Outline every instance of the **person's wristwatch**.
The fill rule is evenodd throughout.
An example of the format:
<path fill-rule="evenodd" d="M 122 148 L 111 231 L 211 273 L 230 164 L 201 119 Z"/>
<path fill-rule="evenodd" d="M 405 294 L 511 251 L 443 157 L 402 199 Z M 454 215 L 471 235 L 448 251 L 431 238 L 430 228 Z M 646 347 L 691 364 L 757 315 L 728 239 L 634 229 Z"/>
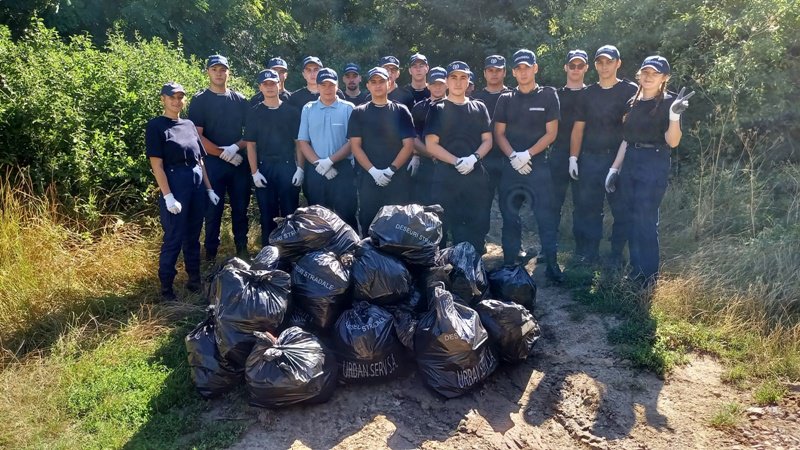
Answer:
<path fill-rule="evenodd" d="M 477 152 L 476 152 L 471 155 L 475 156 L 477 161 L 479 161 L 481 158 L 480 154 Z"/>
<path fill-rule="evenodd" d="M 397 172 L 398 170 L 399 169 L 392 164 L 390 164 L 389 167 L 393 172 Z"/>

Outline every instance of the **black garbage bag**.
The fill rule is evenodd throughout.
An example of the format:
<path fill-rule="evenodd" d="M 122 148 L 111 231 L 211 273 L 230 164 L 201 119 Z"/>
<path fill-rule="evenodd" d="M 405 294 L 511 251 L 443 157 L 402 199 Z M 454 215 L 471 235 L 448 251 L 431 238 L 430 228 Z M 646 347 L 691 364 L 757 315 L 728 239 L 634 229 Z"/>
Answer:
<path fill-rule="evenodd" d="M 418 322 L 416 315 L 411 309 L 403 306 L 389 306 L 385 309 L 394 317 L 394 327 L 397 337 L 401 343 L 407 350 L 410 354 L 414 354 L 414 336 Z"/>
<path fill-rule="evenodd" d="M 363 301 L 355 304 L 353 308 L 342 313 L 335 325 L 335 332 L 333 336 L 333 343 L 339 365 L 339 380 L 352 384 L 377 382 L 394 379 L 409 372 L 409 364 L 406 358 L 406 351 L 396 335 L 393 316 L 383 308 Z"/>
<path fill-rule="evenodd" d="M 340 255 L 354 249 L 358 242 L 358 236 L 356 232 L 333 212 L 326 208 L 318 205 L 311 206 L 299 208 L 292 214 L 283 219 L 276 219 L 278 226 L 269 236 L 269 243 L 278 248 L 280 252 L 281 258 L 294 262 L 310 251 L 326 249 Z"/>
<path fill-rule="evenodd" d="M 502 300 L 516 303 L 524 306 L 532 311 L 535 305 L 537 288 L 534 281 L 523 265 L 517 265 L 513 266 L 505 266 L 488 273 L 488 277 L 490 288 L 492 295 Z"/>
<path fill-rule="evenodd" d="M 382 306 L 392 305 L 400 302 L 407 298 L 411 290 L 412 278 L 410 273 L 403 263 L 395 257 L 381 252 L 371 245 L 368 239 L 364 239 L 358 246 L 355 253 L 355 260 L 352 268 L 353 290 L 353 301 L 365 301 Z"/>
<path fill-rule="evenodd" d="M 433 309 L 435 296 L 434 291 L 436 286 L 443 285 L 446 290 L 450 290 L 451 286 L 450 275 L 454 267 L 450 264 L 430 267 L 419 271 L 415 280 L 415 289 L 421 296 L 421 304 L 414 309 L 419 312 L 426 312 Z"/>
<path fill-rule="evenodd" d="M 454 246 L 443 249 L 437 259 L 437 266 L 444 266 L 449 263 L 453 267 L 449 274 L 450 283 L 448 288 L 460 303 L 470 306 L 481 300 L 488 288 L 488 282 L 486 272 L 481 257 L 476 251 L 473 245 L 467 242 L 461 242 Z"/>
<path fill-rule="evenodd" d="M 263 247 L 253 259 L 251 270 L 272 270 L 281 269 L 280 253 L 278 248 L 274 246 L 269 245 Z"/>
<path fill-rule="evenodd" d="M 381 208 L 369 226 L 369 235 L 374 246 L 382 251 L 396 256 L 407 264 L 426 267 L 434 265 L 438 250 L 439 244 L 442 238 L 442 223 L 439 217 L 444 212 L 440 205 L 424 206 L 416 204 L 402 206 L 398 205 L 389 205 Z"/>
<path fill-rule="evenodd" d="M 209 305 L 207 318 L 196 326 L 185 338 L 185 343 L 192 380 L 198 393 L 205 398 L 212 398 L 227 392 L 243 381 L 243 370 L 236 370 L 225 361 L 218 352 L 215 335 L 215 328 L 214 307 Z"/>
<path fill-rule="evenodd" d="M 312 213 L 324 219 L 336 233 L 324 247 L 326 251 L 332 252 L 337 256 L 341 256 L 345 254 L 354 252 L 356 247 L 360 241 L 360 237 L 356 231 L 336 214 L 332 211 L 320 205 L 312 205 L 304 209 L 310 214 Z"/>
<path fill-rule="evenodd" d="M 221 272 L 226 268 L 231 267 L 244 270 L 249 270 L 251 267 L 249 263 L 237 257 L 231 257 L 215 265 L 211 271 L 206 275 L 205 280 L 206 281 L 205 296 L 208 304 L 214 304 L 217 286 L 216 285 L 216 279 Z"/>
<path fill-rule="evenodd" d="M 329 330 L 334 324 L 341 313 L 350 306 L 349 292 L 350 282 L 350 268 L 353 259 L 347 255 L 343 256 L 344 262 L 340 262 L 334 253 L 323 251 L 314 251 L 299 259 L 292 272 L 292 298 L 294 306 L 306 312 L 311 318 L 309 325 L 319 331 Z"/>
<path fill-rule="evenodd" d="M 314 335 L 297 327 L 290 327 L 276 338 L 269 333 L 254 332 L 257 342 L 247 360 L 245 374 L 246 386 L 249 397 L 249 404 L 256 407 L 275 408 L 301 403 L 323 403 L 329 399 L 337 385 L 337 363 L 333 352 L 325 347 Z"/>
<path fill-rule="evenodd" d="M 229 267 L 222 271 L 217 278 L 215 299 L 216 315 L 216 334 L 219 351 L 222 356 L 236 367 L 243 367 L 255 341 L 253 332 L 258 331 L 276 332 L 283 321 L 287 311 L 291 279 L 290 275 L 282 271 L 251 271 Z"/>
<path fill-rule="evenodd" d="M 466 306 L 455 303 L 452 295 L 441 284 L 435 288 L 435 308 L 420 319 L 415 332 L 414 348 L 419 369 L 426 384 L 440 394 L 448 398 L 460 396 L 479 384 L 494 371 L 498 363 L 494 351 L 490 345 L 487 333 L 483 327 L 476 311 Z"/>
<path fill-rule="evenodd" d="M 482 323 L 487 331 L 502 361 L 510 363 L 518 363 L 526 359 L 540 336 L 540 329 L 534 318 L 525 306 L 516 303 L 498 300 L 489 299 L 480 301 L 476 307 Z"/>

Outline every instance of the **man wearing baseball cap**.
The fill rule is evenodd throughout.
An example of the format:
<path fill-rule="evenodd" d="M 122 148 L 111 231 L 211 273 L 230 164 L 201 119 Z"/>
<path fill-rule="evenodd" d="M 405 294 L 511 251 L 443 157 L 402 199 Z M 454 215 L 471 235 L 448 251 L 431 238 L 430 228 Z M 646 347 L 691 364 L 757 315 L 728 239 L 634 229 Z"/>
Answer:
<path fill-rule="evenodd" d="M 291 94 L 288 90 L 285 89 L 285 81 L 288 76 L 288 66 L 285 60 L 280 57 L 274 57 L 269 59 L 265 68 L 273 70 L 278 73 L 280 79 L 279 94 L 280 100 L 284 102 L 288 100 Z M 263 95 L 257 86 L 258 90 L 249 101 L 250 105 L 254 106 L 262 102 L 264 99 Z"/>
<path fill-rule="evenodd" d="M 289 103 L 299 109 L 302 109 L 307 103 L 318 99 L 320 95 L 316 80 L 318 72 L 324 67 L 320 59 L 315 56 L 307 56 L 302 63 L 303 77 L 306 81 L 306 85 L 292 93 L 288 101 Z M 344 95 L 341 91 L 337 89 L 336 94 L 339 98 L 344 99 Z"/>
<path fill-rule="evenodd" d="M 280 75 L 276 70 L 268 69 L 258 73 L 257 82 L 264 99 L 248 111 L 244 137 L 247 144 L 248 161 L 253 181 L 256 187 L 255 192 L 260 214 L 261 236 L 262 247 L 269 244 L 269 235 L 277 226 L 273 219 L 293 213 L 299 204 L 299 194 L 304 175 L 304 159 L 296 143 L 300 120 L 300 111 L 280 99 Z"/>
<path fill-rule="evenodd" d="M 408 71 L 411 78 L 410 84 L 406 85 L 405 89 L 412 94 L 414 104 L 427 98 L 431 95 L 427 85 L 426 76 L 429 70 L 428 60 L 424 54 L 416 53 L 410 57 Z M 409 110 L 413 109 L 409 106 Z"/>
<path fill-rule="evenodd" d="M 562 281 L 563 276 L 557 262 L 557 226 L 553 202 L 553 189 L 546 151 L 556 138 L 560 111 L 558 97 L 554 88 L 537 85 L 535 78 L 538 68 L 535 53 L 527 49 L 520 49 L 512 56 L 512 73 L 518 84 L 516 88 L 500 96 L 494 114 L 494 136 L 501 151 L 510 159 L 504 167 L 499 187 L 500 208 L 503 219 L 502 242 L 505 264 L 514 264 L 521 250 L 521 232 L 520 209 L 524 201 L 530 201 L 537 223 L 538 231 L 546 264 L 545 276 L 556 283 Z"/>
<path fill-rule="evenodd" d="M 379 65 L 387 71 L 389 75 L 389 88 L 388 99 L 406 106 L 409 111 L 413 108 L 414 100 L 412 93 L 405 89 L 401 88 L 397 85 L 397 81 L 400 75 L 400 64 L 398 59 L 394 56 L 389 55 L 381 58 Z"/>
<path fill-rule="evenodd" d="M 359 221 L 364 236 L 372 220 L 382 206 L 407 204 L 409 199 L 410 177 L 408 171 L 397 169 L 405 166 L 414 151 L 413 141 L 415 133 L 410 112 L 405 106 L 388 99 L 389 73 L 381 67 L 375 67 L 368 72 L 367 86 L 371 95 L 370 102 L 356 107 L 351 115 L 348 126 L 348 136 L 350 140 L 352 153 L 358 163 L 370 176 L 362 176 L 358 183 L 359 205 Z"/>
<path fill-rule="evenodd" d="M 462 61 L 454 61 L 447 66 L 447 98 L 432 105 L 425 126 L 426 151 L 441 162 L 435 165 L 432 187 L 433 199 L 444 208 L 445 224 L 449 227 L 454 243 L 470 242 L 480 254 L 485 253 L 485 231 L 488 227 L 483 222 L 489 220 L 490 199 L 488 195 L 488 181 L 486 173 L 480 161 L 491 149 L 492 139 L 489 115 L 483 102 L 468 99 L 465 95 L 469 82 L 470 67 Z"/>
<path fill-rule="evenodd" d="M 204 244 L 206 261 L 212 261 L 216 258 L 220 242 L 220 232 L 226 194 L 231 207 L 231 223 L 237 255 L 247 257 L 247 237 L 249 225 L 247 214 L 251 193 L 251 188 L 248 168 L 242 135 L 249 103 L 241 93 L 228 89 L 229 68 L 228 59 L 221 55 L 213 55 L 208 58 L 206 66 L 209 79 L 209 87 L 196 94 L 189 105 L 188 117 L 196 126 L 208 156 L 205 161 L 207 173 L 213 190 L 220 195 L 221 201 L 209 207 L 205 220 L 205 235 Z"/>
<path fill-rule="evenodd" d="M 432 105 L 442 100 L 447 92 L 447 71 L 441 67 L 434 67 L 428 73 L 428 80 L 427 84 L 431 96 L 416 103 L 411 113 L 416 133 L 414 141 L 415 153 L 408 165 L 407 169 L 413 178 L 411 196 L 412 202 L 424 205 L 429 205 L 433 203 L 431 195 L 431 186 L 435 159 L 430 156 L 426 149 L 424 139 L 424 132 L 427 116 Z"/>
<path fill-rule="evenodd" d="M 345 65 L 343 72 L 343 77 L 346 89 L 345 90 L 345 99 L 357 106 L 366 103 L 368 100 L 368 93 L 360 90 L 361 77 L 360 74 L 360 67 L 354 63 L 349 63 Z"/>
<path fill-rule="evenodd" d="M 599 261 L 599 244 L 603 235 L 604 199 L 607 199 L 614 219 L 611 238 L 611 251 L 609 262 L 612 267 L 621 265 L 623 261 L 623 251 L 628 238 L 629 216 L 624 206 L 621 191 L 607 193 L 604 187 L 607 173 L 611 167 L 623 137 L 623 118 L 627 101 L 636 94 L 637 86 L 633 83 L 617 78 L 617 72 L 621 65 L 620 52 L 614 45 L 604 45 L 596 51 L 594 62 L 599 81 L 586 88 L 580 106 L 575 110 L 574 123 L 570 140 L 569 174 L 578 182 L 578 198 L 574 223 L 578 225 L 576 244 L 576 255 L 579 262 L 593 264 Z"/>
<path fill-rule="evenodd" d="M 306 161 L 304 192 L 309 204 L 319 204 L 332 210 L 356 230 L 358 225 L 356 218 L 357 202 L 350 143 L 347 137 L 347 126 L 354 104 L 337 97 L 338 75 L 333 69 L 324 68 L 317 71 L 315 83 L 319 90 L 319 99 L 307 103 L 303 106 L 298 134 L 298 145 Z"/>

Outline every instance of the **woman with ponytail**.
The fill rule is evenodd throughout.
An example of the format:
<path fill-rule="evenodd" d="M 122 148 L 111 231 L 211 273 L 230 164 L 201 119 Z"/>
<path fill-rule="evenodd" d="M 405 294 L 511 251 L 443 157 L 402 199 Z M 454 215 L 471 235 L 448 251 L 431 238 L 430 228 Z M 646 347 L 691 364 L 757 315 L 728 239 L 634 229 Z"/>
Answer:
<path fill-rule="evenodd" d="M 671 149 L 679 145 L 682 135 L 679 117 L 688 106 L 688 100 L 695 92 L 684 95 L 685 87 L 677 95 L 667 92 L 666 86 L 670 76 L 670 66 L 666 58 L 657 55 L 645 59 L 636 75 L 639 85 L 636 95 L 629 100 L 626 114 L 623 121 L 623 140 L 606 178 L 605 188 L 609 192 L 615 192 L 618 180 L 631 216 L 629 243 L 631 271 L 629 278 L 646 286 L 652 285 L 658 277 L 659 267 L 659 247 L 658 234 L 659 208 L 667 187 Z M 624 170 L 620 171 L 624 163 Z"/>

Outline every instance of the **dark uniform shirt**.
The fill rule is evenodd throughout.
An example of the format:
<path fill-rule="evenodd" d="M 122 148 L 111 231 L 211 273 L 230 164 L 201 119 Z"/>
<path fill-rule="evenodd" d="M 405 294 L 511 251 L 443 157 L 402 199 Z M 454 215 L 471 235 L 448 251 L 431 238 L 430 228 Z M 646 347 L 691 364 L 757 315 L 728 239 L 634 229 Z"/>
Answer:
<path fill-rule="evenodd" d="M 146 156 L 161 158 L 165 166 L 182 165 L 195 166 L 206 153 L 194 124 L 191 120 L 181 119 L 174 120 L 164 116 L 158 116 L 148 121 L 145 134 Z"/>
<path fill-rule="evenodd" d="M 490 120 L 486 105 L 479 101 L 469 100 L 464 104 L 456 104 L 446 99 L 432 105 L 425 125 L 424 135 L 432 134 L 439 136 L 439 144 L 450 153 L 459 158 L 468 156 L 476 152 L 482 143 L 482 134 L 490 131 Z"/>
<path fill-rule="evenodd" d="M 434 100 L 430 98 L 426 98 L 421 101 L 416 103 L 411 111 L 413 122 L 417 137 L 424 142 L 424 135 L 423 135 L 427 118 L 432 105 L 443 100 L 444 99 L 438 99 Z"/>
<path fill-rule="evenodd" d="M 259 161 L 270 159 L 295 160 L 295 141 L 297 137 L 300 121 L 300 111 L 291 105 L 283 103 L 277 108 L 271 108 L 260 102 L 248 112 L 244 136 L 244 141 L 256 142 L 256 150 Z"/>
<path fill-rule="evenodd" d="M 203 128 L 203 136 L 218 146 L 226 146 L 236 143 L 241 139 L 247 111 L 250 107 L 246 98 L 236 91 L 230 90 L 223 94 L 217 94 L 209 89 L 205 89 L 194 96 L 189 106 L 188 117 L 197 127 Z"/>
<path fill-rule="evenodd" d="M 387 96 L 389 100 L 405 105 L 409 111 L 413 108 L 414 102 L 414 98 L 413 94 L 406 89 L 400 87 L 396 87 L 393 91 L 389 92 Z"/>
<path fill-rule="evenodd" d="M 430 91 L 427 86 L 422 89 L 418 90 L 414 88 L 410 83 L 404 87 L 412 96 L 414 104 L 424 100 L 430 97 Z M 409 111 L 411 108 L 409 106 Z"/>
<path fill-rule="evenodd" d="M 250 98 L 249 103 L 252 107 L 264 101 L 263 93 L 259 91 L 254 96 Z M 292 94 L 288 91 L 284 90 L 278 94 L 279 99 L 283 102 L 287 102 Z"/>
<path fill-rule="evenodd" d="M 575 121 L 581 121 L 586 123 L 583 136 L 581 151 L 598 152 L 617 149 L 622 140 L 622 118 L 625 112 L 628 100 L 635 95 L 637 89 L 636 85 L 627 81 L 621 80 L 612 87 L 604 89 L 597 82 L 586 88 L 580 107 L 576 110 Z"/>
<path fill-rule="evenodd" d="M 511 90 L 510 88 L 504 87 L 501 91 L 493 93 L 489 92 L 485 89 L 480 90 L 473 93 L 473 98 L 477 100 L 482 101 L 486 106 L 490 116 L 490 118 L 494 118 L 494 111 L 496 107 L 497 102 L 499 98 L 503 93 L 510 92 Z"/>
<path fill-rule="evenodd" d="M 403 139 L 415 137 L 415 133 L 410 112 L 404 105 L 390 101 L 385 106 L 378 106 L 371 102 L 356 107 L 351 114 L 348 125 L 348 138 L 357 137 L 362 138 L 362 148 L 372 164 L 380 168 L 388 167 L 392 163 L 403 146 Z"/>
<path fill-rule="evenodd" d="M 361 91 L 357 96 L 353 97 L 350 96 L 345 93 L 344 99 L 352 103 L 357 106 L 365 103 L 369 101 L 368 99 L 369 93 L 365 91 Z"/>
<path fill-rule="evenodd" d="M 623 127 L 624 138 L 631 147 L 635 143 L 661 146 L 666 144 L 664 136 L 669 126 L 669 110 L 675 99 L 674 95 L 667 93 L 665 97 L 659 102 L 655 99 L 645 100 L 640 100 L 633 106 L 633 99 L 630 99 L 626 106 L 627 113 L 624 120 Z"/>
<path fill-rule="evenodd" d="M 533 146 L 540 138 L 546 134 L 546 124 L 554 120 L 559 120 L 560 114 L 559 100 L 555 89 L 551 87 L 536 86 L 530 93 L 523 93 L 517 89 L 511 91 L 500 96 L 497 103 L 494 116 L 494 122 L 506 124 L 505 136 L 514 151 L 523 151 Z"/>
<path fill-rule="evenodd" d="M 585 92 L 585 88 L 572 89 L 565 86 L 558 89 L 557 93 L 559 98 L 561 115 L 559 123 L 557 138 L 554 144 L 555 148 L 565 149 L 569 149 L 570 145 L 571 135 L 578 108 Z"/>
<path fill-rule="evenodd" d="M 315 93 L 310 92 L 307 87 L 303 87 L 293 92 L 292 92 L 287 102 L 299 110 L 302 110 L 303 106 L 309 102 L 319 99 L 319 92 Z M 337 89 L 337 96 L 341 99 L 346 99 L 343 92 L 339 89 Z"/>

